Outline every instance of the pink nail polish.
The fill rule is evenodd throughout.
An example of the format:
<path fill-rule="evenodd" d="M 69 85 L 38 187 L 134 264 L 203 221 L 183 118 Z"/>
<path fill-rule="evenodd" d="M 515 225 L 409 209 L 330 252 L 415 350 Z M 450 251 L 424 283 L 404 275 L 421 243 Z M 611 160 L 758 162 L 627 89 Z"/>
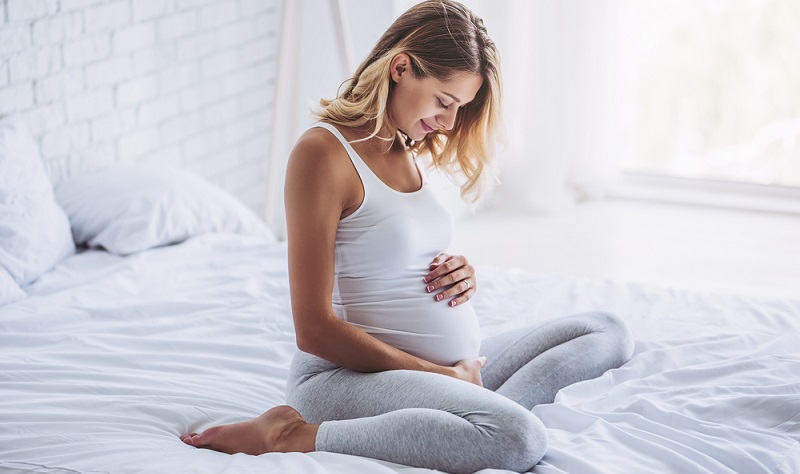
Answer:
<path fill-rule="evenodd" d="M 427 283 L 430 281 L 430 277 L 427 276 L 423 278 L 423 280 L 426 284 Z"/>
<path fill-rule="evenodd" d="M 442 295 L 440 294 L 438 295 L 436 295 L 435 298 L 436 301 L 440 301 L 442 299 Z"/>
<path fill-rule="evenodd" d="M 456 301 L 451 301 L 450 304 L 451 307 L 454 307 L 456 305 Z"/>

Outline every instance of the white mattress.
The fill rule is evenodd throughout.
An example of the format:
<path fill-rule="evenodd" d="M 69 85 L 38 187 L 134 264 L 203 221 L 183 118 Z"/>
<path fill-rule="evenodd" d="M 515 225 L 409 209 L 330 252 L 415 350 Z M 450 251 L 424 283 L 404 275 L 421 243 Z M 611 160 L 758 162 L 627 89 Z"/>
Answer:
<path fill-rule="evenodd" d="M 285 246 L 236 235 L 216 234 L 123 258 L 94 250 L 75 255 L 26 289 L 30 297 L 0 309 L 0 472 L 91 473 L 166 472 L 254 472 L 369 473 L 432 472 L 365 458 L 320 452 L 308 454 L 227 455 L 185 446 L 177 437 L 183 433 L 250 418 L 284 401 L 285 378 L 295 345 L 289 305 Z M 628 322 L 637 341 L 634 358 L 621 368 L 562 390 L 555 403 L 534 408 L 550 432 L 550 448 L 535 473 L 707 472 L 800 473 L 800 300 L 759 300 L 730 296 L 684 292 L 603 281 L 592 281 L 479 267 L 480 290 L 473 300 L 485 336 L 533 322 L 592 309 L 616 312 Z"/>

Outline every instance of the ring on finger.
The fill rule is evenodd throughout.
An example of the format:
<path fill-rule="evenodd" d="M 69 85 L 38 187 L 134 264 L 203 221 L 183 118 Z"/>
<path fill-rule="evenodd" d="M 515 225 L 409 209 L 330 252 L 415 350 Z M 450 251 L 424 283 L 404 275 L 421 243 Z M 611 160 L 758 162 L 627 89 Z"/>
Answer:
<path fill-rule="evenodd" d="M 470 283 L 468 279 L 465 279 L 464 282 L 466 283 L 467 287 L 465 291 L 468 291 L 471 287 Z"/>

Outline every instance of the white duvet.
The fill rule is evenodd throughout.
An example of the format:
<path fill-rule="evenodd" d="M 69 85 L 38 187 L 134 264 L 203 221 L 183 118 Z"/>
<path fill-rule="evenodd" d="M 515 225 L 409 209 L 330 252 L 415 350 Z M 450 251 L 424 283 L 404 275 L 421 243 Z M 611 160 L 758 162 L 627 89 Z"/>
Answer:
<path fill-rule="evenodd" d="M 213 234 L 124 258 L 93 250 L 74 255 L 25 289 L 29 297 L 0 309 L 0 472 L 89 473 L 216 473 L 220 472 L 359 473 L 433 472 L 365 458 L 320 452 L 308 454 L 229 455 L 188 447 L 177 438 L 182 433 L 250 418 L 283 401 L 287 371 L 295 346 L 289 303 L 285 245 L 229 234 Z M 554 403 L 533 409 L 548 428 L 551 447 L 533 473 L 599 473 L 686 472 L 800 473 L 800 300 L 761 300 L 533 274 L 487 267 L 477 269 L 481 287 L 473 302 L 485 335 L 550 318 L 588 310 L 613 311 L 627 320 L 637 342 L 633 359 L 621 368 L 562 390 Z"/>

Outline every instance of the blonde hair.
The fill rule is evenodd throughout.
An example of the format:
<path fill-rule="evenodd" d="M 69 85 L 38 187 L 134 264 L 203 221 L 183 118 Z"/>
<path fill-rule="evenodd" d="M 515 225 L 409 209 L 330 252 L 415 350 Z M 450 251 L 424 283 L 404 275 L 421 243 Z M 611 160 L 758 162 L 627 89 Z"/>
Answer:
<path fill-rule="evenodd" d="M 461 188 L 461 197 L 474 203 L 494 177 L 494 142 L 503 140 L 501 79 L 499 54 L 494 43 L 489 37 L 482 20 L 461 4 L 451 0 L 427 0 L 411 8 L 399 17 L 383 35 L 352 77 L 342 84 L 347 87 L 333 100 L 321 100 L 319 109 L 312 112 L 318 119 L 348 127 L 362 127 L 374 121 L 374 129 L 365 140 L 375 137 L 393 141 L 399 130 L 387 113 L 388 98 L 395 84 L 390 75 L 391 60 L 402 52 L 409 56 L 412 74 L 418 78 L 432 77 L 443 82 L 463 73 L 479 74 L 484 80 L 474 99 L 458 111 L 453 128 L 449 131 L 439 130 L 428 133 L 422 141 L 414 142 L 406 138 L 406 146 L 417 155 L 430 155 L 433 167 L 444 171 L 454 179 L 460 172 L 466 179 Z M 392 132 L 389 138 L 377 135 L 385 128 Z"/>

